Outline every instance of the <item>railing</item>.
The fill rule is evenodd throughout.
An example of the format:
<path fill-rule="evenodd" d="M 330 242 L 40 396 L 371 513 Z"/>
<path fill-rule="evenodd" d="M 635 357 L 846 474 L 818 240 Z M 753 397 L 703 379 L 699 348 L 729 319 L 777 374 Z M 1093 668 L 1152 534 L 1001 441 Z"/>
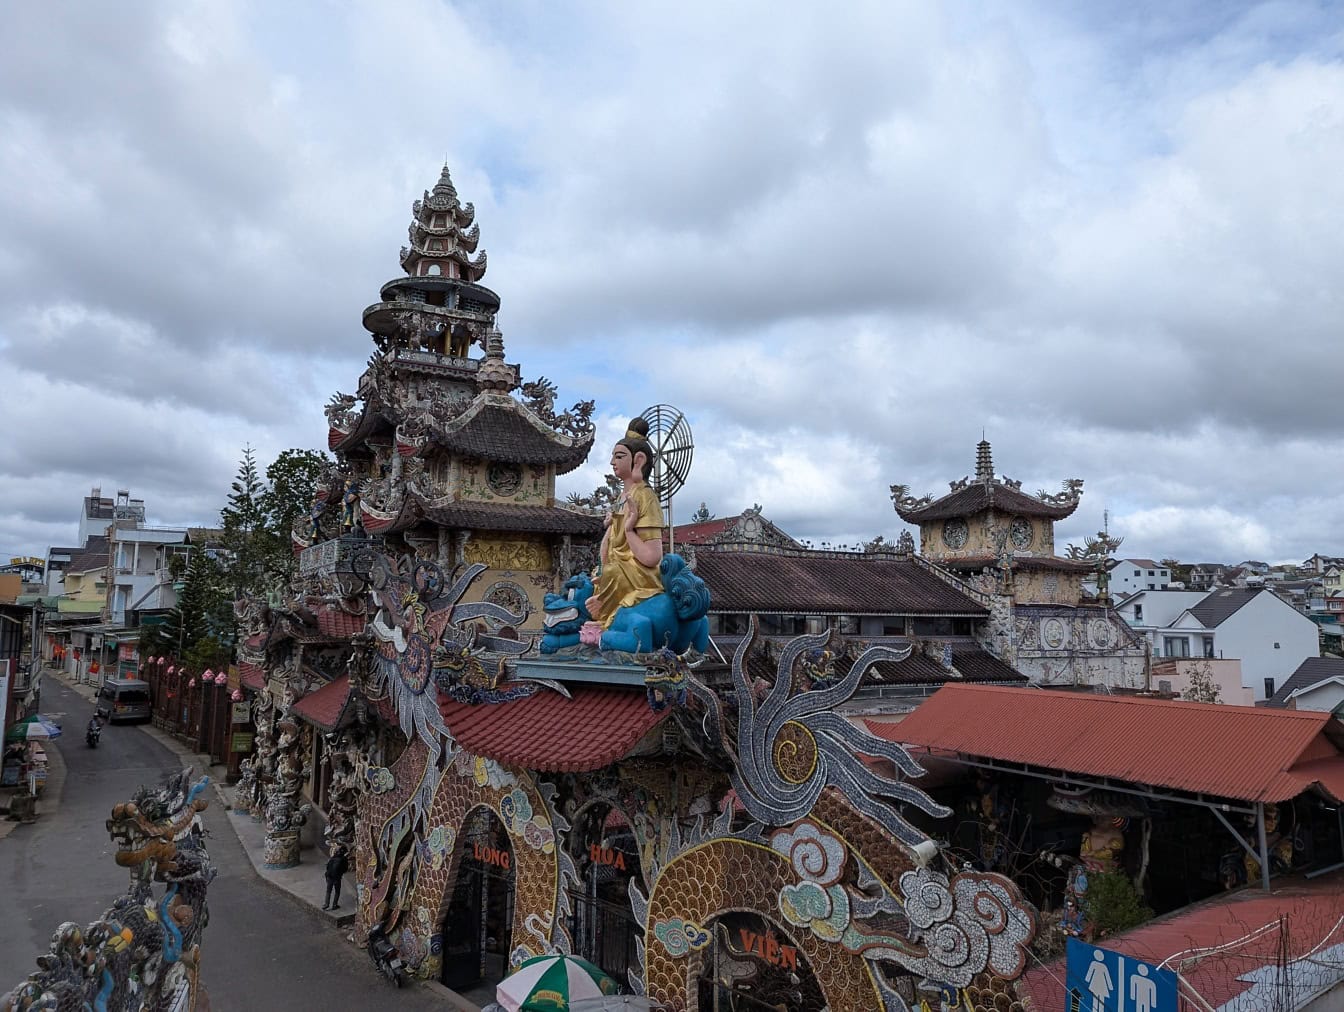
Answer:
<path fill-rule="evenodd" d="M 304 578 L 331 576 L 342 569 L 342 563 L 348 565 L 356 551 L 371 544 L 367 538 L 344 536 L 339 538 L 321 542 L 302 550 L 299 559 L 299 575 Z"/>

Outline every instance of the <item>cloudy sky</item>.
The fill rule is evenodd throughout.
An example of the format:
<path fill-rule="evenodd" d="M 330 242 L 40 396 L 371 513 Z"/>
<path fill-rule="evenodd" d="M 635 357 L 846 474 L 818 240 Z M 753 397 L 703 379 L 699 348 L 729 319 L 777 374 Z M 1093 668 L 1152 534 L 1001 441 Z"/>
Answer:
<path fill-rule="evenodd" d="M 322 405 L 335 389 L 351 390 L 371 347 L 359 315 L 398 269 L 411 204 L 449 162 L 462 199 L 475 202 L 510 360 L 557 383 L 560 402 L 596 398 L 604 447 L 561 490 L 591 490 L 627 417 L 658 401 L 683 409 L 694 427 L 697 457 L 678 515 L 705 501 L 720 516 L 756 504 L 793 535 L 838 543 L 900 532 L 887 485 L 937 492 L 973 469 L 975 443 L 986 433 L 998 468 L 1033 490 L 1084 477 L 1083 505 L 1058 531 L 1060 544 L 1099 529 L 1105 509 L 1128 554 L 1231 561 L 1340 553 L 1344 225 L 1344 8 L 1331 4 L 1134 3 L 610 4 L 378 2 L 265 4 L 168 2 L 8 4 L 0 29 L 0 357 L 9 403 L 0 454 L 0 555 L 39 553 L 73 539 L 81 495 L 129 487 L 159 524 L 214 521 L 245 443 L 266 463 L 285 447 L 324 445 Z"/>

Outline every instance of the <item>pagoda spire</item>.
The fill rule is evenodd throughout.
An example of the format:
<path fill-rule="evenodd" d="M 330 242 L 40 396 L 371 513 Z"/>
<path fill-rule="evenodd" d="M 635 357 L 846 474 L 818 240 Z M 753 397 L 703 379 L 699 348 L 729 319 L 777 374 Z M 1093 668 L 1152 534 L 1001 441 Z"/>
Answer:
<path fill-rule="evenodd" d="M 449 167 L 445 161 L 439 180 L 432 189 L 433 194 L 449 198 L 454 204 L 457 200 L 457 192 L 452 182 Z"/>
<path fill-rule="evenodd" d="M 412 207 L 412 220 L 408 230 L 409 245 L 402 247 L 400 259 L 403 268 L 409 276 L 450 278 L 471 283 L 479 282 L 486 270 L 487 260 L 484 250 L 478 251 L 480 231 L 474 220 L 474 208 L 471 203 L 461 204 L 446 163 L 438 180 Z"/>
<path fill-rule="evenodd" d="M 976 457 L 975 480 L 982 482 L 990 482 L 994 480 L 994 468 L 990 443 L 982 437 L 976 448 Z"/>

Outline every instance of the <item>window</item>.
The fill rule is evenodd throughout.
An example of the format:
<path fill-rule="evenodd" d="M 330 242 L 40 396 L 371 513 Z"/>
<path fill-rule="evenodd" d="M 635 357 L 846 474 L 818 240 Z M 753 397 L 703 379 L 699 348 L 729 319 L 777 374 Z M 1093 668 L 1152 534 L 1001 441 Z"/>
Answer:
<path fill-rule="evenodd" d="M 1163 638 L 1163 654 L 1167 657 L 1189 657 L 1189 641 L 1187 637 L 1179 637 L 1167 636 Z"/>
<path fill-rule="evenodd" d="M 1159 680 L 1158 685 L 1159 692 L 1166 693 L 1171 693 L 1172 689 L 1171 680 Z"/>
<path fill-rule="evenodd" d="M 1141 571 L 1137 569 L 1135 569 L 1133 574 L 1136 578 L 1137 577 L 1141 576 Z"/>
<path fill-rule="evenodd" d="M 1264 679 L 1265 697 L 1269 698 L 1273 696 L 1275 692 L 1275 679 L 1272 677 L 1267 677 Z"/>
<path fill-rule="evenodd" d="M 913 624 L 913 633 L 917 636 L 946 636 L 955 634 L 953 619 L 944 617 L 934 618 L 915 618 Z"/>
<path fill-rule="evenodd" d="M 1136 622 L 1141 622 L 1143 619 L 1143 609 L 1141 604 L 1136 604 L 1134 607 L 1134 617 Z"/>
<path fill-rule="evenodd" d="M 1274 645 L 1274 649 L 1278 650 L 1279 648 L 1280 650 L 1280 643 L 1275 641 Z"/>
<path fill-rule="evenodd" d="M 427 269 L 426 274 L 430 276 L 440 276 L 442 273 L 441 265 L 437 263 L 432 263 Z"/>
<path fill-rule="evenodd" d="M 1209 636 L 1202 637 L 1203 656 L 1210 659 L 1215 657 L 1214 648 L 1214 642 L 1213 637 Z"/>
<path fill-rule="evenodd" d="M 1146 586 L 1148 590 L 1154 590 L 1156 589 L 1156 585 L 1154 583 L 1150 583 Z"/>
<path fill-rule="evenodd" d="M 840 616 L 839 630 L 842 634 L 851 635 L 858 635 L 860 628 L 859 620 L 857 616 L 847 616 Z"/>
<path fill-rule="evenodd" d="M 1155 576 L 1155 572 L 1151 570 L 1147 571 L 1147 577 L 1153 577 Z"/>

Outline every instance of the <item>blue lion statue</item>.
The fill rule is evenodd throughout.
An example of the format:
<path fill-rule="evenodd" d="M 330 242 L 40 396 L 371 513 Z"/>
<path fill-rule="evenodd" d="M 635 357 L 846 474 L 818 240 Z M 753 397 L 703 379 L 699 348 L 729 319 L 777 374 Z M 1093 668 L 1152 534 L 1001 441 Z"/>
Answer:
<path fill-rule="evenodd" d="M 580 630 L 584 623 L 593 620 L 585 604 L 593 592 L 593 581 L 584 573 L 569 578 L 562 586 L 561 593 L 549 593 L 545 595 L 543 607 L 543 636 L 539 648 L 541 653 L 548 654 L 562 648 L 576 646 L 580 643 Z"/>
<path fill-rule="evenodd" d="M 601 634 L 600 649 L 630 653 L 649 653 L 665 647 L 680 655 L 691 647 L 702 652 L 708 648 L 709 630 L 707 615 L 710 603 L 709 589 L 678 554 L 664 555 L 658 568 L 665 592 L 618 611 L 609 627 Z M 548 594 L 544 603 L 544 633 L 539 649 L 544 654 L 578 644 L 581 626 L 591 619 L 585 604 L 593 592 L 592 582 L 585 574 L 567 579 L 561 594 Z"/>

